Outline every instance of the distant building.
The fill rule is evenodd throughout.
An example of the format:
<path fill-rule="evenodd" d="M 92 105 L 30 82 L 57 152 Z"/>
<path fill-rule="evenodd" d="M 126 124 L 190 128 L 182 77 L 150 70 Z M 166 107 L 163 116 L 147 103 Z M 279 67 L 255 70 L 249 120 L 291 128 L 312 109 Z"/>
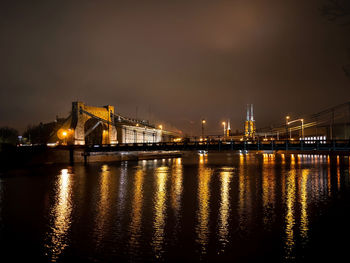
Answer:
<path fill-rule="evenodd" d="M 245 124 L 244 131 L 244 137 L 247 139 L 254 139 L 255 137 L 255 133 L 256 129 L 254 117 L 253 112 L 253 104 L 247 104 L 247 112 Z"/>
<path fill-rule="evenodd" d="M 227 125 L 226 136 L 228 137 L 232 136 L 231 127 L 230 120 L 227 121 Z"/>
<path fill-rule="evenodd" d="M 126 118 L 121 116 L 115 119 L 115 124 L 117 132 L 117 139 L 118 143 L 149 143 L 168 142 L 172 141 L 180 135 L 175 132 L 167 131 L 163 129 L 162 124 L 157 128 L 146 120 L 141 120 Z"/>
<path fill-rule="evenodd" d="M 162 140 L 162 130 L 160 129 L 156 129 L 156 128 L 144 125 L 132 125 L 124 123 L 117 123 L 116 127 L 117 129 L 117 139 L 118 143 L 152 143 L 161 142 Z"/>

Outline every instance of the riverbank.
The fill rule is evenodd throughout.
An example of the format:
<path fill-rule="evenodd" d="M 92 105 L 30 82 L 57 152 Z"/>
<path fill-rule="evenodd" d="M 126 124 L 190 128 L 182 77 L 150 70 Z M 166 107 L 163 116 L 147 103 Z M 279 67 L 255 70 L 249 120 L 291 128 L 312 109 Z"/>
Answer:
<path fill-rule="evenodd" d="M 0 152 L 0 162 L 1 170 L 21 167 L 26 166 L 35 166 L 55 164 L 93 163 L 98 162 L 116 162 L 130 160 L 137 160 L 160 159 L 181 157 L 182 153 L 179 151 L 142 151 L 124 152 L 120 151 L 110 152 L 85 152 L 81 149 L 71 151 L 68 149 L 62 149 L 42 147 L 30 148 L 31 147 L 18 149 L 20 148 L 13 147 Z"/>

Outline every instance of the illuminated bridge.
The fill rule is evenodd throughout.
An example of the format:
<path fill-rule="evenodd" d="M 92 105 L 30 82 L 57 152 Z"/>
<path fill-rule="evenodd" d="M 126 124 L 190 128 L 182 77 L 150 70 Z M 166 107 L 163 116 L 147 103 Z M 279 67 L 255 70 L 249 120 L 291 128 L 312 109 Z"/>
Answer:
<path fill-rule="evenodd" d="M 168 141 L 175 137 L 179 137 L 178 133 L 165 130 L 162 125 L 157 127 L 151 124 L 146 120 L 139 120 L 125 117 L 115 112 L 115 107 L 109 105 L 101 107 L 89 106 L 82 102 L 72 102 L 72 110 L 70 114 L 57 129 L 53 132 L 49 144 L 83 145 L 89 144 L 112 145 L 119 143 L 154 143 L 162 141 Z"/>

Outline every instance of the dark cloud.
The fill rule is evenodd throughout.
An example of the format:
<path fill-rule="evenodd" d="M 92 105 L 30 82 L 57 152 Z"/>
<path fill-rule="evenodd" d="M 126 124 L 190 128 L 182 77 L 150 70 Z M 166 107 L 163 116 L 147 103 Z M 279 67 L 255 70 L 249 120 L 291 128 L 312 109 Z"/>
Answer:
<path fill-rule="evenodd" d="M 349 42 L 349 30 L 331 23 L 324 18 L 319 10 L 324 2 L 315 0 L 305 1 L 238 1 L 81 1 L 10 2 L 0 10 L 0 55 L 1 61 L 0 74 L 0 125 L 9 125 L 22 129 L 28 124 L 53 120 L 56 115 L 64 116 L 69 113 L 72 101 L 80 100 L 92 105 L 115 105 L 118 112 L 134 117 L 138 106 L 138 116 L 168 123 L 190 133 L 200 133 L 200 118 L 205 117 L 208 121 L 208 133 L 219 133 L 222 119 L 230 118 L 234 129 L 242 129 L 246 103 L 254 103 L 258 128 L 283 119 L 286 113 L 302 114 L 315 112 L 350 99 L 349 82 L 341 68 L 346 61 Z"/>

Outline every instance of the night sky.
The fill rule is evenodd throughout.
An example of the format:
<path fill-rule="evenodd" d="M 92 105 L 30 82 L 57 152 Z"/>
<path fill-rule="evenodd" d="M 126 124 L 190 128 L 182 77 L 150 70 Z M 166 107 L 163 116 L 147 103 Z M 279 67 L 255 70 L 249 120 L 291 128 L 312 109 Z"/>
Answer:
<path fill-rule="evenodd" d="M 319 10 L 325 1 L 317 0 L 297 1 L 293 0 L 168 1 L 9 1 L 0 7 L 0 126 L 10 126 L 23 131 L 27 125 L 53 121 L 57 116 L 68 117 L 72 101 L 83 101 L 90 105 L 114 105 L 118 113 L 132 117 L 144 118 L 174 126 L 190 134 L 200 133 L 200 118 L 206 118 L 208 124 L 206 133 L 215 134 L 221 133 L 223 120 L 230 118 L 233 130 L 242 130 L 246 104 L 253 103 L 258 128 L 276 122 L 283 121 L 286 114 L 298 115 L 314 113 L 350 100 L 350 81 L 341 69 L 349 60 L 348 54 L 350 29 L 327 20 Z"/>

